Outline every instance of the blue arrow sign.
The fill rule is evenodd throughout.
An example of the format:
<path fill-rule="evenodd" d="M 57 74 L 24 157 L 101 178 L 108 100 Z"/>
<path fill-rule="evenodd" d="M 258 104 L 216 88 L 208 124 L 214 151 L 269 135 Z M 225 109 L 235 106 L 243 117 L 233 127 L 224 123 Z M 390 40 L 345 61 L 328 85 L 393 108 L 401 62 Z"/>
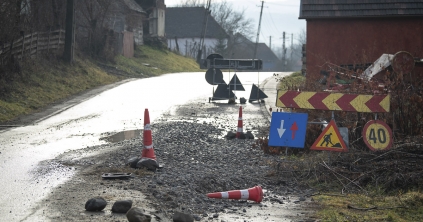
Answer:
<path fill-rule="evenodd" d="M 291 113 L 277 112 L 273 112 L 270 126 L 270 130 L 268 144 L 270 146 L 284 146 L 289 147 L 304 148 L 305 141 L 306 129 L 308 117 L 308 113 Z"/>

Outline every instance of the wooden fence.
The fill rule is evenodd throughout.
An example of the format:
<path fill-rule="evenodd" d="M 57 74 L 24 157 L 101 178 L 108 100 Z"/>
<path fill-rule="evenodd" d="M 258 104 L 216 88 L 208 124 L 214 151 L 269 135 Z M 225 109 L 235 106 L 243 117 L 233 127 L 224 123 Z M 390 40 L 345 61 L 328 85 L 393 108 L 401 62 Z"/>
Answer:
<path fill-rule="evenodd" d="M 32 57 L 42 52 L 50 53 L 50 51 L 57 51 L 63 48 L 65 41 L 65 31 L 60 29 L 55 31 L 43 32 L 37 32 L 25 35 L 18 39 L 13 41 L 13 42 L 0 45 L 0 64 L 4 63 L 5 59 L 9 58 L 13 55 L 15 59 L 21 59 L 25 57 Z"/>

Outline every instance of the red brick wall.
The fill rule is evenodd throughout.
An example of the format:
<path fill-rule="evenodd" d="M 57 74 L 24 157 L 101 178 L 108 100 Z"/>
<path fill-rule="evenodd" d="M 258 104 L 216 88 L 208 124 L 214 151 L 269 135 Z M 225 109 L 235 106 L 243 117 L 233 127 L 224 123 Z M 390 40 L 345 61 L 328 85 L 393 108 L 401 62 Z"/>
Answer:
<path fill-rule="evenodd" d="M 330 62 L 338 65 L 347 64 L 372 63 L 384 53 L 393 54 L 399 51 L 407 51 L 416 57 L 423 58 L 423 18 L 388 18 L 346 19 L 331 19 L 307 20 L 307 45 L 306 49 L 307 63 L 307 76 L 316 78 L 320 76 L 320 66 L 326 62 Z M 423 68 L 417 68 L 413 72 L 423 73 Z"/>

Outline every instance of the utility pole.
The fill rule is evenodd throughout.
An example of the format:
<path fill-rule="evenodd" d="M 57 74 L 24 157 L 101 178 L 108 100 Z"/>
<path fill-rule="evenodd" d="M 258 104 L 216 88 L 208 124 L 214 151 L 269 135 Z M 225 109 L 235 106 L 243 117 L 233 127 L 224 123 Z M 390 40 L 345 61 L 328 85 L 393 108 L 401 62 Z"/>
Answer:
<path fill-rule="evenodd" d="M 262 1 L 261 9 L 260 14 L 259 24 L 258 29 L 256 40 L 255 48 L 254 53 L 253 59 L 256 59 L 257 49 L 258 44 L 259 40 L 259 35 L 260 31 L 261 23 L 263 8 L 264 1 Z"/>
<path fill-rule="evenodd" d="M 282 58 L 283 64 L 283 71 L 285 71 L 286 61 L 286 55 L 285 40 L 285 32 L 283 32 L 283 37 L 282 35 L 283 40 L 282 51 L 283 49 L 282 53 L 283 52 Z"/>
<path fill-rule="evenodd" d="M 75 20 L 74 7 L 74 0 L 67 0 L 66 11 L 65 32 L 65 43 L 63 56 L 65 61 L 71 65 L 74 59 L 74 28 L 75 28 L 74 24 Z"/>
<path fill-rule="evenodd" d="M 293 33 L 291 33 L 291 53 L 290 58 L 292 62 L 293 59 Z"/>
<path fill-rule="evenodd" d="M 202 49 L 204 44 L 204 40 L 207 28 L 208 19 L 210 12 L 210 8 L 211 0 L 208 0 L 207 2 L 207 6 L 205 10 L 205 14 L 204 17 L 202 30 L 201 35 L 198 52 L 197 57 L 197 63 L 201 63 L 200 62 L 202 55 Z"/>

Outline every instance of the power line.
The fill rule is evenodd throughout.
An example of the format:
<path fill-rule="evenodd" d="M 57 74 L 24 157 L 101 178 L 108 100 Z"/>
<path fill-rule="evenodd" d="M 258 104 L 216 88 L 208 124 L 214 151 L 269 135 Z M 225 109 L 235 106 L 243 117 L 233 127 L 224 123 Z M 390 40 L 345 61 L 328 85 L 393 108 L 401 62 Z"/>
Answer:
<path fill-rule="evenodd" d="M 269 15 L 269 16 L 273 25 L 274 26 L 277 33 L 280 33 L 275 23 L 274 22 L 273 17 L 270 15 L 272 14 L 267 8 L 268 12 L 267 14 Z"/>
<path fill-rule="evenodd" d="M 267 3 L 267 4 L 272 5 L 284 6 L 289 7 L 299 7 L 299 2 L 298 5 L 292 5 L 280 3 L 268 2 Z"/>

